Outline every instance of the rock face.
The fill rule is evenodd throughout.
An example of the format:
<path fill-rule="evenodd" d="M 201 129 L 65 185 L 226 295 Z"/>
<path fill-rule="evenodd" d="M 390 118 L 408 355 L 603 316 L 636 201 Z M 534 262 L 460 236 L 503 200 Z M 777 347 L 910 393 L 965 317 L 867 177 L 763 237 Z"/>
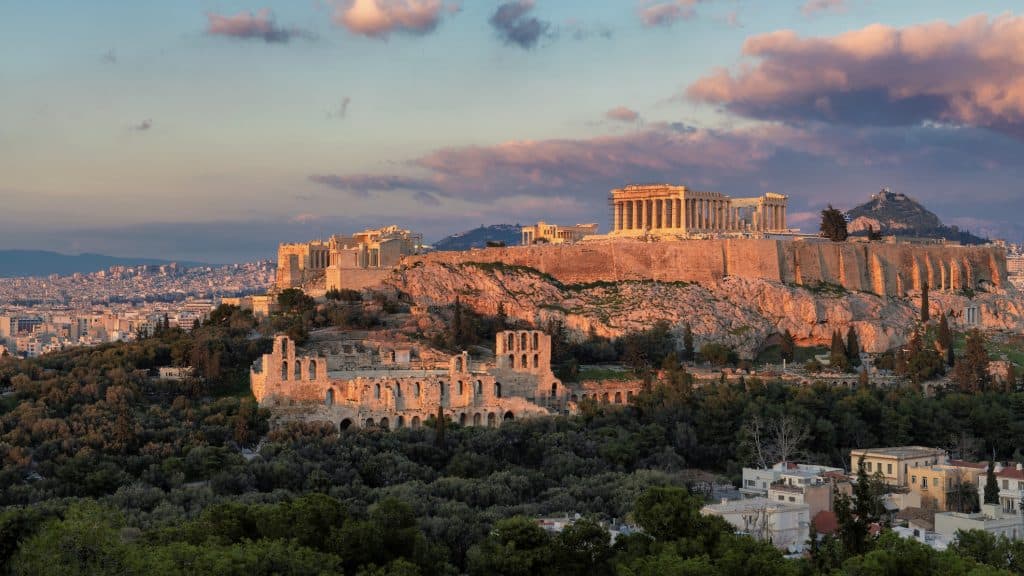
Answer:
<path fill-rule="evenodd" d="M 914 326 L 919 312 L 919 296 L 908 298 L 881 297 L 865 292 L 849 292 L 837 286 L 820 286 L 813 289 L 764 280 L 728 276 L 699 284 L 648 280 L 567 284 L 530 268 L 491 264 L 426 261 L 396 270 L 387 283 L 408 294 L 421 306 L 448 305 L 458 296 L 463 304 L 485 314 L 495 314 L 501 302 L 509 316 L 542 325 L 550 319 L 560 320 L 579 337 L 591 332 L 610 338 L 649 328 L 660 319 L 669 322 L 679 337 L 685 324 L 690 324 L 697 346 L 710 341 L 731 345 L 744 357 L 751 358 L 787 328 L 801 345 L 828 345 L 833 331 L 856 327 L 864 351 L 880 352 L 905 343 Z M 970 302 L 979 307 L 984 327 L 1024 330 L 1024 300 L 1015 292 L 998 291 L 968 298 L 964 295 L 933 293 L 930 299 L 933 315 L 953 311 L 955 321 Z"/>
<path fill-rule="evenodd" d="M 403 266 L 433 263 L 456 265 L 479 263 L 495 267 L 528 267 L 549 275 L 565 284 L 632 281 L 695 282 L 706 285 L 731 277 L 813 287 L 828 284 L 841 286 L 847 290 L 902 297 L 920 289 L 926 281 L 934 292 L 988 289 L 1007 286 L 1006 258 L 1004 249 L 993 246 L 959 246 L 754 239 L 704 239 L 652 242 L 623 239 L 558 245 L 494 248 L 461 252 L 439 252 L 405 258 Z"/>
<path fill-rule="evenodd" d="M 851 233 L 866 233 L 870 228 L 885 235 L 906 236 L 929 238 L 942 238 L 959 241 L 968 244 L 979 244 L 985 240 L 967 232 L 944 225 L 936 215 L 912 198 L 901 193 L 895 193 L 884 188 L 867 202 L 848 211 L 847 216 L 850 221 L 848 228 Z"/>

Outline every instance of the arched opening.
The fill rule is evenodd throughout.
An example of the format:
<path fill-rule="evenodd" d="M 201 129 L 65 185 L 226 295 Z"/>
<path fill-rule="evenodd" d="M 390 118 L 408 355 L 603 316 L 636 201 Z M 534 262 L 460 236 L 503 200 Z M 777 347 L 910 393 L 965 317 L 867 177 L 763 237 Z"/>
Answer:
<path fill-rule="evenodd" d="M 526 354 L 522 354 L 521 359 L 520 368 L 524 369 L 528 369 L 527 356 Z"/>
<path fill-rule="evenodd" d="M 631 391 L 627 391 L 626 396 L 627 403 L 629 403 L 632 401 L 633 397 L 633 392 Z"/>
<path fill-rule="evenodd" d="M 421 394 L 421 386 L 420 382 L 416 382 L 414 388 L 414 397 L 419 398 Z"/>
<path fill-rule="evenodd" d="M 602 403 L 606 403 L 605 404 L 609 403 L 609 394 L 606 392 L 602 395 L 601 399 Z"/>
<path fill-rule="evenodd" d="M 502 397 L 502 393 L 501 384 L 500 382 L 495 382 L 494 387 L 494 394 L 496 398 L 500 398 Z"/>
<path fill-rule="evenodd" d="M 473 425 L 476 426 L 480 426 L 482 421 L 481 415 L 480 413 L 476 413 L 473 417 Z"/>
<path fill-rule="evenodd" d="M 509 368 L 513 368 L 515 367 L 514 360 L 514 356 L 513 354 L 509 354 L 508 359 L 508 366 Z"/>
<path fill-rule="evenodd" d="M 373 428 L 375 425 L 374 421 L 372 418 L 368 418 L 365 422 L 365 428 Z"/>
<path fill-rule="evenodd" d="M 288 366 L 288 361 L 283 361 L 281 365 L 281 381 L 287 381 L 289 377 Z"/>
<path fill-rule="evenodd" d="M 616 404 L 622 404 L 622 393 L 620 392 L 616 392 L 614 398 L 615 405 Z"/>
<path fill-rule="evenodd" d="M 522 333 L 520 339 L 520 349 L 522 350 L 526 350 L 527 348 L 527 337 L 526 333 Z"/>
<path fill-rule="evenodd" d="M 379 383 L 378 382 L 375 386 L 374 391 L 374 395 L 375 399 L 380 399 L 381 397 L 381 387 Z"/>
<path fill-rule="evenodd" d="M 420 426 L 421 422 L 419 417 L 418 416 L 414 416 L 411 421 L 411 427 L 414 429 L 418 429 Z"/>
<path fill-rule="evenodd" d="M 398 428 L 402 428 L 406 425 L 405 424 L 404 416 L 400 415 L 399 415 L 397 419 L 396 426 Z"/>
<path fill-rule="evenodd" d="M 395 396 L 397 397 L 401 397 L 402 395 L 401 387 L 400 383 L 395 382 L 394 388 Z"/>
<path fill-rule="evenodd" d="M 332 406 L 334 403 L 334 389 L 328 389 L 326 393 L 325 400 L 325 406 Z"/>
<path fill-rule="evenodd" d="M 577 394 L 572 394 L 571 397 L 571 401 L 578 404 L 579 398 Z"/>
<path fill-rule="evenodd" d="M 464 387 L 463 380 L 462 382 L 461 380 L 457 382 L 457 387 L 458 395 L 461 396 L 464 394 Z"/>
<path fill-rule="evenodd" d="M 463 361 L 461 357 L 456 357 L 455 362 L 455 370 L 458 374 L 459 373 L 463 372 Z"/>
<path fill-rule="evenodd" d="M 475 392 L 478 396 L 483 394 L 482 390 L 483 388 L 482 381 L 477 379 L 476 384 L 476 388 Z"/>
<path fill-rule="evenodd" d="M 308 373 L 307 375 L 310 380 L 316 380 L 317 376 L 317 368 L 315 360 L 310 360 L 308 367 Z"/>
<path fill-rule="evenodd" d="M 389 430 L 389 422 L 388 418 L 384 417 L 386 418 L 381 418 L 379 422 L 379 427 L 385 430 Z"/>
<path fill-rule="evenodd" d="M 345 418 L 340 422 L 339 427 L 340 431 L 344 431 L 348 430 L 351 426 L 352 422 L 349 418 Z"/>
<path fill-rule="evenodd" d="M 301 380 L 301 360 L 297 360 L 294 366 L 294 380 L 298 381 Z"/>
<path fill-rule="evenodd" d="M 442 399 L 443 397 L 444 399 L 446 386 L 444 382 L 439 382 L 439 394 Z"/>
<path fill-rule="evenodd" d="M 495 427 L 497 423 L 497 419 L 495 413 L 491 412 L 492 413 L 488 413 L 487 420 L 487 426 L 492 428 Z"/>
<path fill-rule="evenodd" d="M 511 352 L 514 348 L 514 334 L 510 333 L 509 333 L 507 337 L 507 350 Z"/>
<path fill-rule="evenodd" d="M 551 388 L 550 395 L 552 398 L 556 398 L 557 396 L 558 391 L 558 387 L 557 383 L 552 383 Z"/>
<path fill-rule="evenodd" d="M 535 369 L 539 368 L 539 355 L 534 353 L 533 358 L 533 368 Z"/>
<path fill-rule="evenodd" d="M 461 413 L 459 417 L 459 424 L 463 426 L 465 426 L 467 421 L 467 416 L 465 413 Z"/>
<path fill-rule="evenodd" d="M 513 421 L 514 419 L 514 415 L 512 411 L 507 411 L 504 415 L 503 420 L 507 422 L 508 421 Z"/>
<path fill-rule="evenodd" d="M 535 350 L 539 349 L 539 334 L 535 332 L 533 334 L 533 349 Z"/>

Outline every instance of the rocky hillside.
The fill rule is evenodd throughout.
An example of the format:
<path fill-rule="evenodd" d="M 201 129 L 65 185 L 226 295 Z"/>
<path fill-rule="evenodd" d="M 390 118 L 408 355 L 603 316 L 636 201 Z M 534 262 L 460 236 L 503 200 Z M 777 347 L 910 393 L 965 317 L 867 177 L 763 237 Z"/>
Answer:
<path fill-rule="evenodd" d="M 938 217 L 913 198 L 904 194 L 892 192 L 886 188 L 873 195 L 869 201 L 848 211 L 849 229 L 851 233 L 867 234 L 869 227 L 884 234 L 908 237 L 943 238 L 967 244 L 979 244 L 987 241 L 959 228 L 944 225 Z"/>
<path fill-rule="evenodd" d="M 433 244 L 433 249 L 441 251 L 459 251 L 486 247 L 487 242 L 501 242 L 508 246 L 516 246 L 520 244 L 521 236 L 520 225 L 498 224 L 497 225 L 483 226 L 472 230 L 451 235 Z"/>
<path fill-rule="evenodd" d="M 669 321 L 679 335 L 684 325 L 690 323 L 698 346 L 708 340 L 732 345 L 744 357 L 752 357 L 782 331 L 788 329 L 801 345 L 829 345 L 832 332 L 856 325 L 864 350 L 877 353 L 904 343 L 916 320 L 919 304 L 915 299 L 884 298 L 861 292 L 852 293 L 831 285 L 812 289 L 759 280 L 750 280 L 731 277 L 705 285 L 640 281 L 567 285 L 529 268 L 497 264 L 452 264 L 428 262 L 397 270 L 390 283 L 410 295 L 421 305 L 448 304 L 458 295 L 462 302 L 484 314 L 496 314 L 498 304 L 503 302 L 509 316 L 541 324 L 550 319 L 557 319 L 581 336 L 592 330 L 599 335 L 614 337 L 648 328 L 661 319 Z M 982 316 L 989 327 L 1024 330 L 1024 300 L 1015 294 L 979 294 L 974 300 L 982 307 Z M 941 310 L 961 311 L 968 299 L 954 294 L 932 294 L 931 301 L 934 315 Z"/>

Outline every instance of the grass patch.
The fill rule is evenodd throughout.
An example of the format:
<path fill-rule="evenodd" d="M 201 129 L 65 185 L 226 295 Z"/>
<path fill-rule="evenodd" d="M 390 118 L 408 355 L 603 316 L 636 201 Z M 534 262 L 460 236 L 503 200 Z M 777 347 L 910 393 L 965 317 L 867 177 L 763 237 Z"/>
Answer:
<path fill-rule="evenodd" d="M 630 371 L 626 370 L 618 370 L 609 368 L 595 367 L 586 367 L 579 370 L 578 381 L 584 381 L 588 380 L 593 381 L 624 381 L 635 380 L 636 376 Z"/>
<path fill-rule="evenodd" d="M 826 296 L 843 296 L 849 294 L 849 291 L 844 287 L 838 284 L 820 281 L 818 282 L 809 284 L 805 284 L 801 287 L 815 294 Z"/>
<path fill-rule="evenodd" d="M 829 349 L 823 346 L 802 347 L 797 346 L 794 351 L 794 361 L 789 365 L 800 365 L 812 359 L 816 355 L 829 353 Z M 773 345 L 767 347 L 759 353 L 755 360 L 755 364 L 782 364 L 781 346 L 777 345 Z"/>

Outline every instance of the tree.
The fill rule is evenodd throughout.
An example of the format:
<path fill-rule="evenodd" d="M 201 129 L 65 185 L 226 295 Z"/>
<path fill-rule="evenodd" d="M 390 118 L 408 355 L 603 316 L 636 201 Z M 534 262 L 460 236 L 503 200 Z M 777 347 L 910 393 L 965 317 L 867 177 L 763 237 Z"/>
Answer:
<path fill-rule="evenodd" d="M 827 209 L 823 210 L 821 213 L 820 231 L 822 236 L 836 242 L 845 241 L 848 237 L 847 223 L 843 213 L 829 204 Z"/>
<path fill-rule="evenodd" d="M 846 352 L 848 360 L 852 366 L 859 366 L 861 362 L 860 357 L 860 352 L 859 339 L 855 327 L 851 325 L 848 330 L 846 338 Z"/>
<path fill-rule="evenodd" d="M 788 463 L 802 454 L 801 447 L 810 436 L 810 430 L 806 423 L 800 422 L 792 416 L 787 415 L 775 420 L 771 427 L 771 433 L 777 460 L 784 463 Z"/>
<path fill-rule="evenodd" d="M 954 367 L 953 378 L 961 392 L 987 392 L 991 382 L 989 371 L 990 358 L 985 347 L 986 342 L 983 334 L 978 329 L 973 329 L 967 333 L 965 348 L 963 354 Z"/>
<path fill-rule="evenodd" d="M 445 416 L 443 412 L 443 408 L 439 405 L 437 411 L 435 423 L 435 445 L 442 448 L 445 446 L 446 436 L 446 430 L 447 424 Z"/>
<path fill-rule="evenodd" d="M 870 382 L 869 377 L 866 366 L 862 366 L 859 373 L 858 378 L 858 386 L 861 388 L 866 388 L 870 386 Z"/>
<path fill-rule="evenodd" d="M 684 326 L 683 337 L 683 361 L 693 361 L 695 357 L 695 349 L 693 335 L 691 327 L 688 323 Z"/>
<path fill-rule="evenodd" d="M 495 331 L 503 331 L 507 329 L 508 323 L 508 318 L 504 302 L 499 302 L 496 312 L 495 319 Z"/>
<path fill-rule="evenodd" d="M 951 367 L 954 365 L 953 336 L 949 325 L 947 313 L 941 313 L 936 335 L 938 344 L 941 347 L 945 354 L 947 366 Z"/>
<path fill-rule="evenodd" d="M 830 365 L 834 368 L 844 371 L 848 368 L 849 362 L 846 348 L 842 338 L 838 330 L 834 330 L 832 336 L 830 351 Z"/>
<path fill-rule="evenodd" d="M 881 495 L 884 488 L 879 479 L 872 479 L 867 473 L 862 455 L 858 462 L 857 480 L 854 484 L 852 495 L 837 494 L 834 507 L 839 527 L 840 537 L 848 554 L 855 555 L 865 552 L 868 547 L 868 537 L 870 526 L 880 520 L 880 514 L 883 509 Z"/>
<path fill-rule="evenodd" d="M 634 515 L 637 522 L 647 533 L 660 541 L 669 542 L 682 538 L 694 536 L 700 529 L 702 517 L 700 511 L 702 504 L 701 499 L 690 495 L 684 488 L 667 486 L 649 488 L 638 498 L 635 506 Z"/>
<path fill-rule="evenodd" d="M 995 473 L 995 464 L 994 460 L 990 460 L 988 466 L 986 474 L 986 481 L 984 489 L 984 504 L 999 504 L 999 494 L 1000 490 L 997 481 Z"/>
<path fill-rule="evenodd" d="M 868 225 L 868 237 L 869 241 L 878 241 L 882 239 L 882 234 L 881 230 L 875 230 L 873 225 Z"/>
<path fill-rule="evenodd" d="M 792 334 L 787 327 L 784 331 L 781 337 L 780 347 L 782 359 L 787 362 L 792 363 L 795 357 L 795 340 Z"/>
<path fill-rule="evenodd" d="M 927 281 L 922 283 L 921 292 L 921 303 L 920 318 L 922 324 L 926 324 L 930 321 L 929 298 L 929 285 Z"/>

